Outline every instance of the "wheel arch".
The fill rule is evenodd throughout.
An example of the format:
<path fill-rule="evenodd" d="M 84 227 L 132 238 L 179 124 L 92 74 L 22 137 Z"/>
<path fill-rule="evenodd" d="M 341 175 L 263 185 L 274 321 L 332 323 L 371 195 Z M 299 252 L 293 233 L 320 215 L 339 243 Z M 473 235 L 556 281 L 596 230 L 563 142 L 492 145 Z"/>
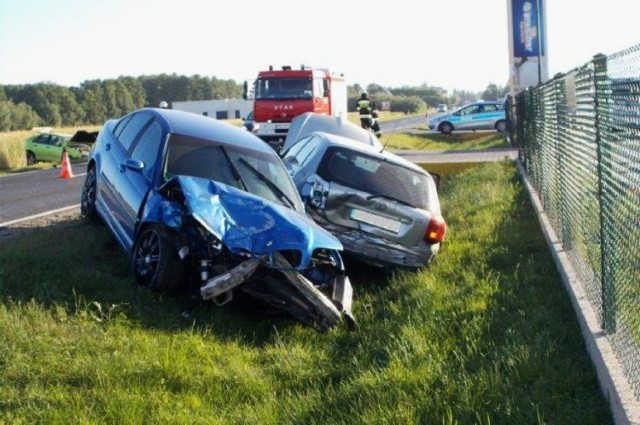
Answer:
<path fill-rule="evenodd" d="M 499 126 L 501 125 L 499 124 L 504 124 L 505 130 L 506 132 L 507 128 L 507 123 L 506 119 L 500 119 L 498 120 L 497 120 L 494 126 L 494 128 L 495 130 L 500 132 Z"/>
<path fill-rule="evenodd" d="M 442 128 L 444 125 L 448 125 L 450 126 L 452 131 L 455 130 L 455 126 L 454 125 L 451 121 L 446 120 L 439 123 L 437 130 L 438 128 L 438 131 L 442 132 Z"/>

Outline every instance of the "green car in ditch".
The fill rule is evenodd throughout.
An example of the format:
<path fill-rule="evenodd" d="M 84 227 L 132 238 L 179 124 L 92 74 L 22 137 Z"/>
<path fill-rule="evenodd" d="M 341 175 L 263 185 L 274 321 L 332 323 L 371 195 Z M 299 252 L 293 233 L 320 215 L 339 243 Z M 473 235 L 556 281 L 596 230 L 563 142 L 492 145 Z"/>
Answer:
<path fill-rule="evenodd" d="M 87 159 L 91 146 L 97 137 L 97 132 L 89 132 L 82 130 L 73 135 L 56 133 L 42 133 L 29 137 L 25 142 L 26 159 L 28 165 L 33 165 L 39 162 L 51 162 L 57 164 L 61 162 L 62 158 L 63 148 L 66 148 L 70 161 L 75 162 L 81 162 Z"/>

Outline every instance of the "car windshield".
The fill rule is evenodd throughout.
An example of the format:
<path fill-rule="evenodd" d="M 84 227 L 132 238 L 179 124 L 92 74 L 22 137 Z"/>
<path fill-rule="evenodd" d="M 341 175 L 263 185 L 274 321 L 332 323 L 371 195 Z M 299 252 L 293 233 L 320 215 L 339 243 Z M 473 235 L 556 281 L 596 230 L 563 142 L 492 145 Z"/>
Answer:
<path fill-rule="evenodd" d="M 383 159 L 346 148 L 338 147 L 333 147 L 326 150 L 317 173 L 325 180 L 336 182 L 354 189 L 366 192 L 371 195 L 399 201 L 404 204 L 419 208 L 431 210 L 439 210 L 439 206 L 435 184 L 429 176 Z"/>
<path fill-rule="evenodd" d="M 166 157 L 164 177 L 166 181 L 178 175 L 198 177 L 219 182 L 256 195 L 281 205 L 301 211 L 303 207 L 296 189 L 281 162 L 275 153 L 262 152 L 239 147 L 181 135 L 173 134 L 169 139 Z"/>
<path fill-rule="evenodd" d="M 312 99 L 313 90 L 312 79 L 307 77 L 299 78 L 261 78 L 256 81 L 255 99 Z"/>

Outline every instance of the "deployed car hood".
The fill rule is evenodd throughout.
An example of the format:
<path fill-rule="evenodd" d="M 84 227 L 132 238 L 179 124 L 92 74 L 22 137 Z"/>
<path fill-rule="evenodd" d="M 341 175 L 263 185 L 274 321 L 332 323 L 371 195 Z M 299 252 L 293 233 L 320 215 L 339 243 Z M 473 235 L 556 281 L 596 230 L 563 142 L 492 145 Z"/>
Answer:
<path fill-rule="evenodd" d="M 230 251 L 236 253 L 248 252 L 257 255 L 266 254 L 270 256 L 276 251 L 287 250 L 298 250 L 301 254 L 300 268 L 307 267 L 316 248 L 342 250 L 342 244 L 336 239 L 305 215 L 286 207 L 278 205 L 244 191 L 217 182 L 195 177 L 179 176 L 175 178 L 181 187 L 189 213 L 210 232 L 223 242 Z"/>
<path fill-rule="evenodd" d="M 330 116 L 308 112 L 298 116 L 293 119 L 282 147 L 281 152 L 284 152 L 294 145 L 302 138 L 316 131 L 321 131 L 342 136 L 373 147 L 380 151 L 384 148 L 381 143 L 374 134 L 349 121 L 345 116 Z"/>

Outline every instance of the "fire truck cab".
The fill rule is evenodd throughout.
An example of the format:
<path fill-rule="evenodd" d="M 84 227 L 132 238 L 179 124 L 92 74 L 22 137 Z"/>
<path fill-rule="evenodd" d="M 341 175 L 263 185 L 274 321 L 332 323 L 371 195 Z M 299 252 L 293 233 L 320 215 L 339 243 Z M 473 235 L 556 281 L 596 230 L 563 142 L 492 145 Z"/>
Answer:
<path fill-rule="evenodd" d="M 293 69 L 289 66 L 284 66 L 276 71 L 271 65 L 268 70 L 259 72 L 257 78 L 252 86 L 245 82 L 244 98 L 254 100 L 253 114 L 254 122 L 253 133 L 271 145 L 278 151 L 287 133 L 292 119 L 301 114 L 307 112 L 336 116 L 347 113 L 347 89 L 346 82 L 343 76 L 332 73 L 326 69 L 311 69 L 303 65 L 298 69 Z"/>

